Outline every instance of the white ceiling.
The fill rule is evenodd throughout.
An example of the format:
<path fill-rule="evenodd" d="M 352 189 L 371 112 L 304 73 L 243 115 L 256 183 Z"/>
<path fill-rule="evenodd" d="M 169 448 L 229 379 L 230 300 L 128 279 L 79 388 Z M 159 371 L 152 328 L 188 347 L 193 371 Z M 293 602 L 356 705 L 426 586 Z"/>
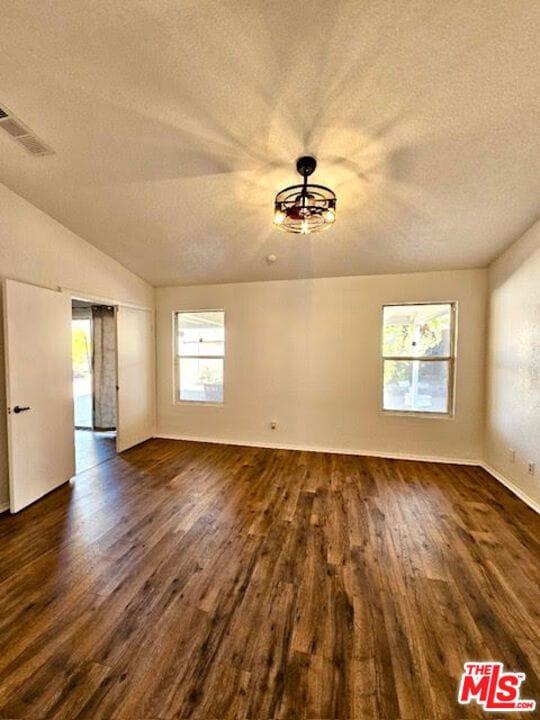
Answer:
<path fill-rule="evenodd" d="M 485 266 L 530 225 L 538 214 L 540 145 L 539 78 L 540 5 L 537 0 L 296 0 L 94 0 L 90 2 L 1 0 L 1 101 L 57 152 L 53 157 L 33 158 L 4 133 L 0 133 L 0 181 L 153 284 L 162 285 L 329 276 Z M 297 180 L 294 159 L 310 151 L 320 162 L 312 181 L 330 185 L 338 194 L 337 221 L 331 230 L 307 237 L 284 233 L 271 226 L 274 193 Z M 268 253 L 278 256 L 273 265 L 264 261 Z"/>

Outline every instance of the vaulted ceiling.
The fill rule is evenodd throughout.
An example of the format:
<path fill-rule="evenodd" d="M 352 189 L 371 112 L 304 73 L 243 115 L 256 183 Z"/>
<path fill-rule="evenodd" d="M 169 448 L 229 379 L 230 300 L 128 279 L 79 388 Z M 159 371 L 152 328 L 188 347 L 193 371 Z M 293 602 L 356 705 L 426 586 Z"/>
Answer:
<path fill-rule="evenodd" d="M 96 0 L 92 2 L 4 0 L 0 6 L 2 32 L 0 100 L 56 152 L 53 156 L 33 157 L 5 133 L 0 133 L 0 181 L 156 286 L 164 285 L 398 272 L 485 266 L 533 222 L 539 211 L 540 4 L 535 0 L 338 0 L 243 0 Z M 272 203 L 276 191 L 297 181 L 294 159 L 309 152 L 319 159 L 313 181 L 331 186 L 338 194 L 337 222 L 330 231 L 305 237 L 283 233 L 272 226 Z M 278 259 L 271 265 L 264 259 L 271 253 Z"/>

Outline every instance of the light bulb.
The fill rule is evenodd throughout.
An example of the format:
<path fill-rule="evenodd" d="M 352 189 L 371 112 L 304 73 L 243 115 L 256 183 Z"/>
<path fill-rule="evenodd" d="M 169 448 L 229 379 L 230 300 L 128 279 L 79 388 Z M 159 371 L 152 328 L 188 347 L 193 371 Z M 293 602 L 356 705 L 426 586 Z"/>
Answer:
<path fill-rule="evenodd" d="M 278 209 L 278 210 L 275 211 L 274 218 L 274 224 L 279 225 L 283 224 L 286 218 L 286 214 L 282 211 Z"/>
<path fill-rule="evenodd" d="M 327 223 L 331 223 L 335 221 L 335 214 L 334 210 L 330 209 L 329 209 L 324 212 L 323 216 L 325 220 Z"/>

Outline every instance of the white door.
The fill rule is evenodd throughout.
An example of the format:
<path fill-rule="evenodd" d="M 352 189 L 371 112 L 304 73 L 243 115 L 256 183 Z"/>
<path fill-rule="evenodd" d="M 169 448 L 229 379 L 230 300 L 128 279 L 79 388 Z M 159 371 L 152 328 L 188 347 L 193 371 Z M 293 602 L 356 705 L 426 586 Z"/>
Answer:
<path fill-rule="evenodd" d="M 4 313 L 8 426 L 10 505 L 11 512 L 17 512 L 74 476 L 73 407 L 71 353 L 71 299 L 66 294 L 6 279 L 4 286 Z"/>
<path fill-rule="evenodd" d="M 118 384 L 117 403 L 118 416 L 117 449 L 120 452 L 154 436 L 154 341 L 153 317 L 150 311 L 120 306 L 117 310 L 117 357 L 118 367 L 117 380 Z"/>

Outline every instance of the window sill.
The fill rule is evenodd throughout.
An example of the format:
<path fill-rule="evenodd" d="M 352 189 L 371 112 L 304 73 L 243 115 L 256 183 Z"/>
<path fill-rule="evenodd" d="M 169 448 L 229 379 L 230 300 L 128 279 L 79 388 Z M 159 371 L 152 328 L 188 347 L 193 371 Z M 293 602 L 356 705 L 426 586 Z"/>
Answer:
<path fill-rule="evenodd" d="M 408 411 L 390 410 L 380 409 L 380 414 L 388 416 L 409 417 L 425 419 L 454 420 L 455 418 L 455 413 L 441 413 L 417 411 Z"/>
<path fill-rule="evenodd" d="M 215 407 L 224 407 L 224 402 L 205 401 L 191 400 L 177 400 L 173 401 L 173 406 L 192 406 Z"/>

